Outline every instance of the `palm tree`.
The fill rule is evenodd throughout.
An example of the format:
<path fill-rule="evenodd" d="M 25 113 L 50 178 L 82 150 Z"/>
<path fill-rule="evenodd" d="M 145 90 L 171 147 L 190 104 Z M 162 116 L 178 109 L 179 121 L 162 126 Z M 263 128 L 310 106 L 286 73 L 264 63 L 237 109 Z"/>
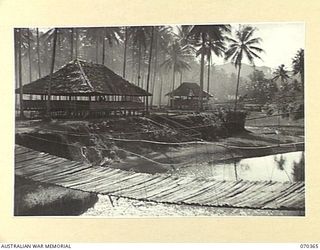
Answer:
<path fill-rule="evenodd" d="M 52 54 L 50 69 L 50 77 L 48 89 L 48 93 L 47 108 L 46 112 L 47 118 L 49 118 L 50 120 L 51 114 L 51 102 L 50 104 L 51 98 L 51 87 L 52 77 L 54 69 L 55 60 L 56 52 L 56 47 L 57 39 L 58 29 L 56 28 L 54 28 L 53 31 Z"/>
<path fill-rule="evenodd" d="M 85 29 L 86 35 L 86 36 L 90 41 L 93 45 L 94 42 L 96 46 L 96 63 L 99 63 L 99 56 L 98 58 L 99 52 L 99 46 L 103 39 L 103 28 L 99 27 L 95 27 L 97 28 L 89 28 Z"/>
<path fill-rule="evenodd" d="M 194 45 L 201 48 L 199 48 L 201 56 L 200 79 L 199 102 L 199 111 L 203 111 L 203 100 L 202 96 L 203 94 L 204 72 L 205 50 L 206 45 L 210 40 L 217 41 L 224 41 L 225 37 L 224 38 L 224 33 L 229 33 L 231 29 L 230 25 L 194 25 L 190 30 L 189 37 L 193 38 Z"/>
<path fill-rule="evenodd" d="M 148 68 L 147 79 L 147 84 L 146 91 L 149 92 L 149 84 L 150 78 L 151 64 L 152 54 L 153 46 L 154 30 L 154 26 L 152 26 L 151 31 L 150 47 L 149 52 Z M 149 109 L 149 102 L 148 97 L 147 95 L 146 102 L 146 111 L 148 115 Z"/>
<path fill-rule="evenodd" d="M 75 31 L 76 35 L 75 33 L 76 38 L 75 45 L 75 57 L 77 60 L 78 56 L 78 47 L 79 35 L 79 31 L 76 27 Z M 73 45 L 73 40 L 72 43 Z"/>
<path fill-rule="evenodd" d="M 129 34 L 131 38 L 134 45 L 138 47 L 138 70 L 137 85 L 140 86 L 141 72 L 141 66 L 142 48 L 146 49 L 146 41 L 148 40 L 150 31 L 150 27 L 144 26 L 138 26 L 136 27 L 130 27 L 129 30 Z"/>
<path fill-rule="evenodd" d="M 73 59 L 73 53 L 74 47 L 73 49 L 74 39 L 74 28 L 71 28 L 70 31 L 70 61 L 74 60 Z"/>
<path fill-rule="evenodd" d="M 175 76 L 177 72 L 181 72 L 185 70 L 190 70 L 191 68 L 189 64 L 188 63 L 188 59 L 191 57 L 189 48 L 185 46 L 183 48 L 179 42 L 179 41 L 176 40 L 172 42 L 172 43 L 169 47 L 167 53 L 167 59 L 160 65 L 163 67 L 167 70 L 173 69 L 172 70 L 172 92 L 175 88 Z"/>
<path fill-rule="evenodd" d="M 126 68 L 127 56 L 127 52 L 128 36 L 128 27 L 124 27 L 124 52 L 123 67 L 123 78 L 127 77 L 126 76 Z"/>
<path fill-rule="evenodd" d="M 19 84 L 19 94 L 20 112 L 20 118 L 23 119 L 25 118 L 24 114 L 23 101 L 23 92 L 22 75 L 22 58 L 21 54 L 22 40 L 22 30 L 20 29 L 16 29 L 17 46 L 18 52 L 18 66 Z"/>
<path fill-rule="evenodd" d="M 293 70 L 293 75 L 300 74 L 301 79 L 301 83 L 303 86 L 304 82 L 304 51 L 303 49 L 299 49 L 294 58 L 292 60 Z"/>
<path fill-rule="evenodd" d="M 154 29 L 154 42 L 155 46 L 154 53 L 154 69 L 152 85 L 151 105 L 152 107 L 155 93 L 155 89 L 158 71 L 159 61 L 159 55 L 161 54 L 165 54 L 168 46 L 168 44 L 172 39 L 172 31 L 171 27 L 167 26 L 155 26 Z"/>
<path fill-rule="evenodd" d="M 28 53 L 29 69 L 29 82 L 32 82 L 32 71 L 31 56 L 31 46 L 32 34 L 30 30 L 30 29 L 27 28 L 26 31 L 27 35 L 26 33 L 27 39 L 28 49 Z"/>
<path fill-rule="evenodd" d="M 110 47 L 112 47 L 114 43 L 120 44 L 119 43 L 119 39 L 121 35 L 121 32 L 119 27 L 105 27 L 104 29 L 104 33 L 102 47 L 102 63 L 104 66 L 105 62 L 105 45 L 106 39 Z"/>
<path fill-rule="evenodd" d="M 31 52 L 31 41 L 33 41 L 32 34 L 30 30 L 31 29 L 25 28 L 21 28 L 19 32 L 20 32 L 20 43 L 22 47 L 23 48 L 27 50 L 26 54 L 28 58 L 28 64 L 29 78 L 29 82 L 33 81 L 32 80 L 32 69 Z"/>
<path fill-rule="evenodd" d="M 45 32 L 41 37 L 46 45 L 46 43 L 52 45 L 52 41 L 54 40 L 54 36 L 57 35 L 57 37 L 56 44 L 58 48 L 58 49 L 57 53 L 55 50 L 55 52 L 57 55 L 59 51 L 59 61 L 57 61 L 57 65 L 60 64 L 60 65 L 65 63 L 65 59 L 67 61 L 69 61 L 69 57 L 67 56 L 66 58 L 67 53 L 65 53 L 62 51 L 64 47 L 63 43 L 67 40 L 69 41 L 70 32 L 70 28 L 52 28 Z M 77 43 L 75 47 L 76 51 L 77 51 Z"/>
<path fill-rule="evenodd" d="M 234 110 L 236 113 L 237 107 L 238 93 L 239 87 L 240 75 L 242 62 L 244 57 L 246 57 L 250 63 L 250 64 L 254 65 L 254 60 L 258 58 L 258 60 L 262 58 L 257 54 L 264 51 L 259 46 L 262 39 L 257 37 L 253 37 L 254 33 L 257 29 L 250 26 L 240 26 L 238 31 L 236 31 L 235 38 L 226 38 L 230 42 L 229 47 L 225 54 L 226 55 L 225 59 L 227 60 L 231 59 L 231 61 L 235 66 L 238 70 L 235 101 Z"/>
<path fill-rule="evenodd" d="M 188 49 L 190 54 L 194 54 L 196 51 L 195 47 L 192 45 L 194 45 L 194 41 L 193 37 L 190 36 L 190 32 L 192 28 L 192 26 L 188 25 L 184 25 L 180 26 L 177 26 L 177 32 L 178 33 L 174 34 L 176 39 L 178 39 L 179 43 L 182 44 L 180 45 L 187 48 L 185 49 Z M 180 84 L 182 83 L 183 75 L 183 71 L 181 71 L 179 72 L 180 76 Z"/>
<path fill-rule="evenodd" d="M 225 51 L 225 45 L 223 41 L 208 40 L 205 47 L 200 49 L 197 54 L 201 53 L 200 50 L 203 49 L 205 50 L 204 53 L 207 59 L 207 93 L 209 93 L 210 87 L 210 73 L 212 54 L 213 54 L 219 57 L 223 56 Z"/>
<path fill-rule="evenodd" d="M 41 78 L 41 69 L 40 62 L 41 64 L 40 59 L 40 43 L 39 34 L 39 30 L 37 27 L 36 32 L 36 42 L 37 58 L 38 70 L 39 78 Z"/>
<path fill-rule="evenodd" d="M 278 81 L 276 80 L 280 79 L 282 88 L 285 90 L 286 90 L 288 86 L 287 85 L 288 79 L 290 78 L 288 74 L 288 70 L 285 69 L 285 65 L 283 64 L 281 64 L 275 71 L 273 74 L 274 75 L 273 80 Z"/>
<path fill-rule="evenodd" d="M 158 55 L 159 37 L 159 27 L 161 26 L 156 26 L 153 28 L 153 32 L 154 40 L 156 41 L 152 41 L 155 43 L 155 49 L 154 62 L 154 70 L 152 84 L 152 88 L 151 105 L 150 103 L 152 109 L 153 103 L 153 97 L 155 93 L 154 94 L 155 88 L 155 84 L 157 71 L 158 63 Z"/>

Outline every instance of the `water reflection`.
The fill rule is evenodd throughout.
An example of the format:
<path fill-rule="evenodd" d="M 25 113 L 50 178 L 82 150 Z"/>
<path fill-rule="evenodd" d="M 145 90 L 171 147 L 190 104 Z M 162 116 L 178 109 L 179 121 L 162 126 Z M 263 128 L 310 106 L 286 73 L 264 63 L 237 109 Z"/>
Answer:
<path fill-rule="evenodd" d="M 218 180 L 233 180 L 270 181 L 270 180 L 283 182 L 292 181 L 304 181 L 304 152 L 302 151 L 272 155 L 261 157 L 248 158 L 239 160 L 232 162 L 215 164 L 211 163 L 195 164 L 178 170 L 177 174 L 182 175 L 205 177 L 213 177 Z"/>

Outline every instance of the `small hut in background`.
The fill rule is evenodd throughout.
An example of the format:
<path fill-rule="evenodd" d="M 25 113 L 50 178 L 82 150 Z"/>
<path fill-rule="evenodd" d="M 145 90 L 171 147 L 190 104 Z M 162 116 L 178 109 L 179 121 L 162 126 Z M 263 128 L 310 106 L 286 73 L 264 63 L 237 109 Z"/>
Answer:
<path fill-rule="evenodd" d="M 22 104 L 25 111 L 36 112 L 39 114 L 45 114 L 47 107 L 49 82 L 51 81 L 51 96 L 50 107 L 51 115 L 55 117 L 100 117 L 112 115 L 138 115 L 144 113 L 147 96 L 152 95 L 143 89 L 129 82 L 121 77 L 105 66 L 76 59 L 55 72 L 53 74 L 51 79 L 49 75 L 32 82 L 23 86 L 23 100 Z M 20 89 L 16 89 L 16 94 L 20 93 Z"/>
<path fill-rule="evenodd" d="M 180 86 L 171 92 L 165 95 L 170 97 L 170 108 L 175 109 L 191 110 L 195 110 L 198 108 L 199 102 L 199 95 L 200 87 L 197 83 L 189 82 L 183 82 Z M 204 104 L 208 104 L 209 98 L 213 96 L 212 95 L 204 91 L 202 91 L 202 95 Z"/>

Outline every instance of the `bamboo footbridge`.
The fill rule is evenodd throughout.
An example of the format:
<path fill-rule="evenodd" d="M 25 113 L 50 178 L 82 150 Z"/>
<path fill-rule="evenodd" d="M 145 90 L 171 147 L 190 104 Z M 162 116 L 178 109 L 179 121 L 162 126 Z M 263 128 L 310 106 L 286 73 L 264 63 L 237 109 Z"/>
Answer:
<path fill-rule="evenodd" d="M 209 178 L 183 177 L 167 174 L 156 174 L 138 173 L 103 167 L 94 167 L 84 163 L 72 161 L 45 153 L 36 151 L 16 144 L 15 149 L 15 174 L 36 181 L 58 185 L 68 188 L 112 196 L 164 203 L 177 204 L 197 205 L 219 207 L 247 208 L 260 209 L 276 209 L 303 210 L 305 207 L 305 186 L 304 182 L 284 182 L 286 183 L 267 181 L 220 181 Z"/>

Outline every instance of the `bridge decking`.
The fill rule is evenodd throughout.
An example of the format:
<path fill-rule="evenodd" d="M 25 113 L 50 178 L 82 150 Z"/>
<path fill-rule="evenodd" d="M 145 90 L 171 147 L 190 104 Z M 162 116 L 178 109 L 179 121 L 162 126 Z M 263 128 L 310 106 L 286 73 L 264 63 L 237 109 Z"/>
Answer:
<path fill-rule="evenodd" d="M 260 182 L 246 181 L 220 181 L 209 178 L 182 177 L 166 174 L 158 174 L 136 173 L 109 168 L 99 167 L 92 167 L 86 164 L 72 161 L 45 153 L 39 152 L 16 144 L 15 149 L 15 174 L 37 181 L 54 184 L 68 188 L 97 193 L 143 200 L 179 204 L 201 205 L 212 206 L 266 209 L 279 209 L 302 210 L 305 206 L 305 186 L 304 182 L 288 182 L 284 183 L 267 181 Z"/>

